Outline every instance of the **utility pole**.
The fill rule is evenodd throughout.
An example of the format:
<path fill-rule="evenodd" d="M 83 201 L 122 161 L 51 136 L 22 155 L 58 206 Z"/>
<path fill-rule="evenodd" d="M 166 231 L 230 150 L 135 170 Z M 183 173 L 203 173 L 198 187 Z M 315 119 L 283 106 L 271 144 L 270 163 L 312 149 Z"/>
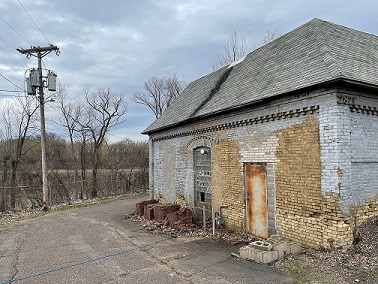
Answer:
<path fill-rule="evenodd" d="M 43 200 L 43 210 L 45 211 L 49 210 L 49 206 L 48 179 L 47 180 L 48 175 L 46 157 L 46 135 L 45 118 L 44 107 L 45 107 L 43 78 L 42 69 L 42 58 L 48 54 L 52 51 L 56 51 L 56 55 L 59 55 L 59 48 L 56 46 L 50 44 L 48 47 L 34 47 L 34 46 L 29 49 L 15 49 L 22 54 L 25 54 L 28 59 L 32 56 L 37 57 L 38 61 L 39 84 L 38 88 L 40 111 L 41 137 L 42 167 L 42 178 Z"/>

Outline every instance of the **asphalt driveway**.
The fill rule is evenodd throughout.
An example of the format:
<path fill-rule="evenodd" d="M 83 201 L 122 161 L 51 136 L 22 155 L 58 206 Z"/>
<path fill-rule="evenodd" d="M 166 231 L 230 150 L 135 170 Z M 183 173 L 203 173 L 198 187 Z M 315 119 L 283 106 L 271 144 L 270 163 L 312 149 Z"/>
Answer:
<path fill-rule="evenodd" d="M 124 218 L 125 214 L 135 211 L 135 205 L 138 199 L 125 199 L 107 203 L 99 204 L 52 213 L 45 216 L 0 226 L 0 283 L 165 283 L 292 283 L 291 278 L 269 266 L 246 261 L 232 257 L 230 252 L 237 252 L 238 248 L 222 242 L 211 241 L 206 239 L 189 237 L 170 238 L 164 235 L 146 233 L 139 222 Z"/>

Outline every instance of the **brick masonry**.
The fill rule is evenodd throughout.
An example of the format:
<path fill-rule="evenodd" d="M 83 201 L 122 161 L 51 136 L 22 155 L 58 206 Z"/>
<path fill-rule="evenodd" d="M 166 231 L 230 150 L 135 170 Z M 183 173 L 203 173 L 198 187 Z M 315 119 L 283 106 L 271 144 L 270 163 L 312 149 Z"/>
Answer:
<path fill-rule="evenodd" d="M 168 202 L 175 202 L 199 212 L 201 208 L 195 199 L 194 162 L 193 150 L 199 147 L 211 148 L 212 175 L 211 179 L 212 205 L 218 213 L 222 210 L 226 226 L 229 230 L 246 231 L 245 180 L 244 168 L 247 163 L 263 163 L 267 165 L 267 193 L 269 235 L 276 233 L 311 247 L 337 247 L 350 245 L 352 241 L 353 222 L 357 218 L 360 222 L 370 216 L 378 214 L 378 187 L 373 173 L 378 172 L 378 110 L 378 100 L 368 94 L 357 93 L 338 89 L 320 89 L 315 91 L 287 96 L 264 105 L 206 119 L 150 135 L 150 188 L 153 197 L 163 199 Z"/>

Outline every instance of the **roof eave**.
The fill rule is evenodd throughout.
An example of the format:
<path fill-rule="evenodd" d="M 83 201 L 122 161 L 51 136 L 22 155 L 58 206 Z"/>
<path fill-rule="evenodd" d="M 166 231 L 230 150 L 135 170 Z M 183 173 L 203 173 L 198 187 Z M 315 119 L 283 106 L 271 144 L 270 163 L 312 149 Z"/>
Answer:
<path fill-rule="evenodd" d="M 362 82 L 346 78 L 340 77 L 328 81 L 320 82 L 317 84 L 300 88 L 284 93 L 274 95 L 270 97 L 257 100 L 251 101 L 247 103 L 232 107 L 226 108 L 203 115 L 198 115 L 198 116 L 183 120 L 179 122 L 167 125 L 162 127 L 147 131 L 143 131 L 142 134 L 147 135 L 171 129 L 183 124 L 187 124 L 203 118 L 210 117 L 219 114 L 223 114 L 240 109 L 267 102 L 280 96 L 284 96 L 289 95 L 295 92 L 300 92 L 305 90 L 318 88 L 325 87 L 339 86 L 350 87 L 355 87 L 357 86 L 366 90 L 378 90 L 378 85 Z"/>

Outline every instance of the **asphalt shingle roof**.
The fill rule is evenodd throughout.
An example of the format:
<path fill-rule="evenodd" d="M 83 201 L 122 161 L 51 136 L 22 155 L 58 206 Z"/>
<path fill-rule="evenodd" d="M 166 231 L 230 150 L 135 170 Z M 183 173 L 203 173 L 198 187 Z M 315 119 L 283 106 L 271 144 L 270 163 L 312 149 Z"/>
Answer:
<path fill-rule="evenodd" d="M 192 82 L 161 116 L 142 132 L 146 134 L 158 131 L 198 117 L 207 116 L 253 103 L 264 99 L 337 79 L 345 79 L 374 85 L 378 85 L 378 36 L 359 31 L 318 19 L 314 19 L 248 54 L 243 61 L 237 64 L 224 67 Z"/>

